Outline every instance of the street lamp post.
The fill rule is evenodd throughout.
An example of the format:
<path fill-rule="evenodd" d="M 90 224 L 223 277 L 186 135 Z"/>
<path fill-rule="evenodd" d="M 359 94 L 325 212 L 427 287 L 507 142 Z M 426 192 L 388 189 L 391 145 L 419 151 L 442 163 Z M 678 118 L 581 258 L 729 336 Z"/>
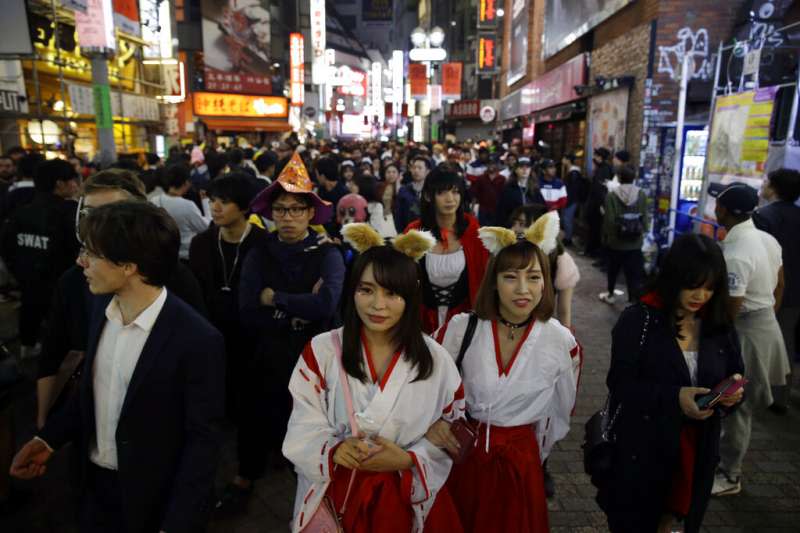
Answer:
<path fill-rule="evenodd" d="M 421 27 L 415 28 L 410 35 L 411 41 L 414 47 L 409 53 L 409 60 L 426 63 L 429 67 L 431 82 L 436 81 L 438 68 L 435 68 L 435 64 L 443 62 L 447 59 L 447 51 L 442 47 L 445 39 L 445 32 L 441 27 L 435 26 L 428 33 Z M 433 112 L 436 116 L 429 114 L 430 127 L 432 131 L 434 120 L 440 120 L 441 108 Z"/>

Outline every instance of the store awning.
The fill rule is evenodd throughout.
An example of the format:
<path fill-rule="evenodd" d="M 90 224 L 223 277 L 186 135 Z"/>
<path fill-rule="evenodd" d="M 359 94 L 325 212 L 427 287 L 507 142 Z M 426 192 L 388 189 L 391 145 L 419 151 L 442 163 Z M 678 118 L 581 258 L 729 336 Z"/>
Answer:
<path fill-rule="evenodd" d="M 221 118 L 217 117 L 211 118 L 201 117 L 197 117 L 205 123 L 209 130 L 241 131 L 244 132 L 284 132 L 292 129 L 290 124 L 286 121 L 281 120 L 261 119 L 229 118 Z"/>

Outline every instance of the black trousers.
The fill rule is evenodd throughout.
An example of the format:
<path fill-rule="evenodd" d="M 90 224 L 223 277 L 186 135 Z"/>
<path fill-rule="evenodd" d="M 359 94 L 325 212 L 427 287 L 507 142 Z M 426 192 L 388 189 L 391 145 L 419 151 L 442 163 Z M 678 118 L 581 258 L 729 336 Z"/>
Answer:
<path fill-rule="evenodd" d="M 80 533 L 124 533 L 127 529 L 123 515 L 122 502 L 122 496 L 117 472 L 100 467 L 90 462 L 87 473 L 86 488 L 82 497 L 80 517 Z"/>
<path fill-rule="evenodd" d="M 626 280 L 628 292 L 628 298 L 631 303 L 639 297 L 644 277 L 644 260 L 643 255 L 640 249 L 632 250 L 616 250 L 608 248 L 607 251 L 608 258 L 607 279 L 607 286 L 609 294 L 612 295 L 615 288 L 616 282 L 620 269 L 623 270 Z"/>

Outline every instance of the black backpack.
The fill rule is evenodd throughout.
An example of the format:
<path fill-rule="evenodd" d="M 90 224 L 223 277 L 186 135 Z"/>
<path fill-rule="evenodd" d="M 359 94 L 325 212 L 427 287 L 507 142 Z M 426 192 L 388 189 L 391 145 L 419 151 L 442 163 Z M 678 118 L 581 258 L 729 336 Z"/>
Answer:
<path fill-rule="evenodd" d="M 617 235 L 621 240 L 637 240 L 644 234 L 644 223 L 642 215 L 640 211 L 639 204 L 641 197 L 638 198 L 636 203 L 631 206 L 625 205 L 619 197 L 614 195 L 617 202 L 621 205 L 622 212 L 616 216 L 615 224 Z"/>

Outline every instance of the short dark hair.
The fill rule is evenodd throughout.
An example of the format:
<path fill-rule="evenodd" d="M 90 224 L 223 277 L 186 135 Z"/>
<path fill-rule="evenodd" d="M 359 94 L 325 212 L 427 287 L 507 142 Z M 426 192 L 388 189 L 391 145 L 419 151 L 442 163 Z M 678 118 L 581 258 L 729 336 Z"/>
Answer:
<path fill-rule="evenodd" d="M 131 171 L 120 169 L 108 169 L 94 174 L 85 180 L 83 184 L 83 194 L 87 195 L 98 192 L 112 190 L 120 190 L 128 193 L 131 199 L 146 201 L 145 186 L 139 178 Z"/>
<path fill-rule="evenodd" d="M 190 178 L 191 173 L 190 169 L 187 165 L 180 163 L 176 164 L 173 164 L 167 167 L 163 175 L 163 183 L 164 189 L 168 191 L 171 188 L 181 188 Z"/>
<path fill-rule="evenodd" d="M 630 153 L 626 150 L 618 150 L 614 155 L 616 158 L 624 163 L 626 163 L 630 162 L 631 158 L 631 157 Z"/>
<path fill-rule="evenodd" d="M 24 148 L 18 145 L 16 146 L 10 147 L 6 153 L 7 157 L 11 157 L 16 154 L 26 154 L 27 152 Z"/>
<path fill-rule="evenodd" d="M 23 156 L 18 163 L 18 175 L 25 178 L 33 179 L 38 166 L 46 160 L 39 152 L 32 152 Z"/>
<path fill-rule="evenodd" d="M 617 171 L 620 183 L 625 184 L 629 184 L 634 182 L 636 178 L 636 171 L 633 166 L 628 164 L 624 164 L 619 166 Z"/>
<path fill-rule="evenodd" d="M 210 182 L 208 194 L 210 198 L 217 198 L 224 201 L 229 201 L 235 203 L 241 211 L 247 212 L 249 206 L 255 195 L 255 189 L 251 182 L 251 177 L 245 173 L 239 172 L 233 172 Z"/>
<path fill-rule="evenodd" d="M 324 157 L 317 160 L 315 167 L 317 173 L 323 176 L 330 181 L 338 181 L 339 177 L 338 164 L 332 157 Z"/>
<path fill-rule="evenodd" d="M 130 156 L 124 155 L 126 156 L 120 156 L 116 162 L 111 165 L 112 168 L 121 169 L 127 170 L 135 172 L 140 172 L 142 169 L 140 165 Z"/>
<path fill-rule="evenodd" d="M 544 281 L 541 299 L 531 314 L 538 320 L 547 321 L 553 316 L 555 308 L 555 296 L 550 271 L 550 262 L 542 250 L 534 244 L 524 239 L 503 249 L 489 260 L 483 280 L 476 296 L 475 311 L 480 318 L 486 320 L 496 320 L 499 315 L 499 296 L 497 290 L 497 278 L 498 274 L 512 270 L 524 269 L 536 261 L 541 268 Z"/>
<path fill-rule="evenodd" d="M 367 174 L 363 174 L 355 177 L 353 181 L 355 182 L 359 190 L 358 194 L 364 198 L 368 202 L 378 202 L 379 200 L 377 196 L 377 181 L 375 177 Z"/>
<path fill-rule="evenodd" d="M 244 157 L 244 155 L 241 149 L 236 148 L 231 150 L 230 150 L 228 154 L 230 166 L 238 166 L 242 164 Z"/>
<path fill-rule="evenodd" d="M 573 153 L 567 153 L 562 156 L 563 158 L 568 160 L 569 162 L 573 164 L 576 162 L 577 158 L 577 156 Z"/>
<path fill-rule="evenodd" d="M 253 148 L 249 147 L 247 148 L 246 148 L 242 151 L 244 159 L 252 160 L 255 154 L 255 152 Z"/>
<path fill-rule="evenodd" d="M 34 186 L 37 191 L 46 192 L 53 192 L 56 186 L 56 181 L 66 181 L 78 179 L 78 176 L 72 164 L 67 161 L 60 159 L 53 159 L 44 161 L 37 166 L 34 173 Z"/>
<path fill-rule="evenodd" d="M 160 157 L 156 154 L 151 152 L 147 152 L 145 156 L 146 161 L 148 165 L 156 165 L 160 162 Z"/>
<path fill-rule="evenodd" d="M 780 168 L 768 174 L 768 178 L 769 186 L 773 189 L 780 200 L 786 201 L 794 203 L 800 198 L 800 174 L 797 170 L 785 168 Z"/>
<path fill-rule="evenodd" d="M 699 312 L 703 319 L 703 330 L 719 333 L 727 332 L 733 326 L 728 310 L 729 299 L 727 266 L 721 249 L 715 241 L 706 235 L 688 233 L 677 237 L 663 259 L 658 273 L 648 289 L 656 292 L 660 298 L 668 325 L 675 334 L 680 336 L 680 326 L 676 316 L 680 302 L 680 291 L 688 289 L 693 289 L 703 286 L 709 286 L 714 291 L 712 297 Z"/>
<path fill-rule="evenodd" d="M 355 295 L 362 276 L 368 266 L 372 264 L 374 279 L 380 286 L 392 291 L 404 299 L 405 307 L 402 317 L 394 329 L 392 340 L 398 349 L 404 349 L 404 359 L 416 368 L 417 374 L 414 381 L 426 380 L 433 371 L 433 359 L 422 332 L 421 316 L 419 310 L 421 303 L 421 292 L 419 288 L 419 266 L 412 259 L 389 246 L 376 246 L 363 253 L 355 260 L 344 295 L 343 332 L 342 344 L 343 366 L 349 375 L 364 382 L 368 379 L 362 356 L 361 335 L 363 324 L 358 314 L 355 304 Z"/>
<path fill-rule="evenodd" d="M 422 161 L 425 165 L 428 170 L 432 169 L 431 168 L 431 164 L 430 159 L 424 156 L 420 155 L 416 155 L 410 159 L 410 165 L 414 165 L 412 164 L 417 161 Z"/>
<path fill-rule="evenodd" d="M 290 199 L 294 199 L 303 204 L 307 207 L 314 207 L 314 204 L 309 194 L 303 193 L 292 193 L 281 189 L 277 189 L 270 197 L 270 204 L 275 202 L 282 197 L 286 197 Z"/>
<path fill-rule="evenodd" d="M 259 156 L 255 158 L 254 163 L 258 172 L 262 173 L 266 171 L 271 167 L 276 167 L 278 160 L 277 155 L 273 152 L 267 151 L 260 154 Z"/>
<path fill-rule="evenodd" d="M 166 211 L 147 202 L 124 201 L 108 204 L 92 209 L 81 223 L 81 236 L 87 250 L 91 253 L 118 265 L 129 263 L 135 264 L 144 282 L 154 286 L 164 286 L 173 274 L 178 262 L 178 253 L 180 245 L 180 234 L 176 223 Z"/>

